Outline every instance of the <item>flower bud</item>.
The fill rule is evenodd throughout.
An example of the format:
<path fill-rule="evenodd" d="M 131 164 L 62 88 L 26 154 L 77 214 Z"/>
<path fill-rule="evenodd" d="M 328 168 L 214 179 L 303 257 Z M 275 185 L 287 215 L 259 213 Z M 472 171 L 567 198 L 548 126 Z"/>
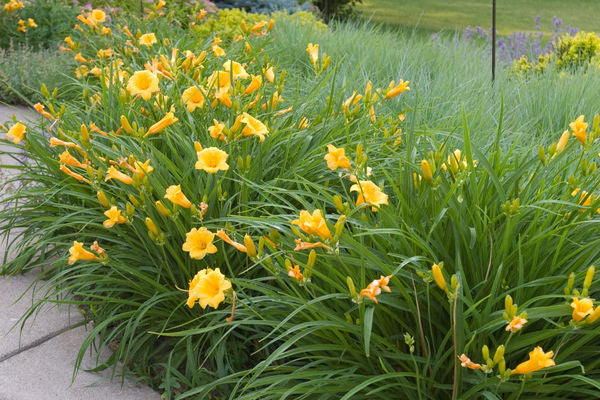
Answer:
<path fill-rule="evenodd" d="M 341 196 L 337 195 L 336 194 L 333 198 L 333 201 L 337 211 L 343 214 L 344 208 Z"/>
<path fill-rule="evenodd" d="M 595 267 L 594 266 L 590 266 L 587 271 L 583 285 L 584 290 L 585 289 L 588 289 L 591 285 L 593 280 L 595 271 Z"/>
<path fill-rule="evenodd" d="M 571 272 L 568 279 L 567 285 L 564 290 L 564 293 L 567 295 L 571 295 L 574 283 L 575 275 L 573 272 Z"/>
<path fill-rule="evenodd" d="M 89 132 L 85 124 L 81 124 L 80 130 L 81 132 L 81 136 L 82 142 L 87 143 L 89 143 L 90 139 Z"/>
<path fill-rule="evenodd" d="M 487 361 L 489 358 L 489 349 L 487 345 L 483 345 L 482 350 L 482 356 L 484 361 Z"/>
<path fill-rule="evenodd" d="M 130 134 L 134 131 L 133 130 L 127 119 L 123 114 L 120 118 L 121 124 L 126 133 Z"/>
<path fill-rule="evenodd" d="M 126 205 L 126 213 L 130 218 L 135 212 L 135 207 L 129 202 L 127 202 Z"/>
<path fill-rule="evenodd" d="M 133 194 L 129 194 L 128 199 L 129 197 L 130 202 L 136 207 L 140 207 L 140 203 L 137 199 Z"/>
<path fill-rule="evenodd" d="M 507 315 L 507 319 L 511 321 L 514 316 L 512 313 L 513 305 L 513 300 L 511 296 L 510 295 L 506 295 L 505 300 L 505 310 Z"/>
<path fill-rule="evenodd" d="M 428 160 L 424 159 L 422 160 L 421 161 L 421 167 L 423 178 L 428 181 L 428 182 L 433 183 L 433 173 L 431 165 Z"/>
<path fill-rule="evenodd" d="M 447 284 L 443 275 L 440 269 L 444 266 L 442 261 L 438 266 L 438 264 L 434 264 L 431 268 L 432 274 L 435 281 L 439 288 L 445 291 L 447 290 Z"/>
<path fill-rule="evenodd" d="M 151 233 L 155 236 L 158 236 L 158 231 L 153 221 L 150 217 L 146 217 L 145 222 L 148 229 L 150 233 Z"/>
<path fill-rule="evenodd" d="M 110 204 L 105 194 L 102 190 L 101 190 L 97 192 L 97 197 L 99 202 L 102 206 L 106 208 L 110 208 Z"/>
<path fill-rule="evenodd" d="M 166 217 L 170 216 L 170 211 L 164 206 L 160 200 L 157 200 L 155 204 L 157 209 L 161 215 Z"/>
<path fill-rule="evenodd" d="M 339 238 L 342 233 L 345 224 L 346 218 L 346 216 L 345 215 L 341 215 L 336 223 L 334 227 L 335 229 L 335 236 Z"/>
<path fill-rule="evenodd" d="M 257 251 L 254 243 L 250 235 L 245 235 L 244 238 L 244 245 L 246 246 L 248 257 L 253 258 L 257 255 Z"/>
<path fill-rule="evenodd" d="M 307 262 L 307 264 L 310 268 L 314 267 L 317 255 L 316 251 L 313 249 L 312 249 L 309 254 Z"/>
<path fill-rule="evenodd" d="M 501 361 L 504 357 L 504 352 L 505 350 L 504 345 L 500 345 L 496 350 L 496 351 L 493 358 L 494 365 Z"/>
<path fill-rule="evenodd" d="M 49 98 L 50 96 L 50 94 L 45 84 L 43 83 L 42 83 L 40 91 L 42 95 L 46 98 Z"/>
<path fill-rule="evenodd" d="M 538 150 L 540 161 L 543 162 L 541 163 L 545 165 L 546 161 L 546 155 L 544 147 L 540 146 L 539 151 Z"/>
<path fill-rule="evenodd" d="M 346 281 L 350 294 L 352 298 L 356 298 L 357 297 L 357 293 L 355 285 L 351 277 L 349 276 L 347 276 L 347 280 Z"/>

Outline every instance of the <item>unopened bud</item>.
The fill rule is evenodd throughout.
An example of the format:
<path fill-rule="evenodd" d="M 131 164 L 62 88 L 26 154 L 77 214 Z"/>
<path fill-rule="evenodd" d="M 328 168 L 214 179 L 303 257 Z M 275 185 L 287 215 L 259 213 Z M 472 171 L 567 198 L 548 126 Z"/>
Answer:
<path fill-rule="evenodd" d="M 443 275 L 441 269 L 443 266 L 443 262 L 439 263 L 441 264 L 434 264 L 431 268 L 432 273 L 434 280 L 440 289 L 444 290 L 445 292 L 447 289 L 447 284 Z"/>
<path fill-rule="evenodd" d="M 81 132 L 81 136 L 82 142 L 87 143 L 89 143 L 90 139 L 89 132 L 85 124 L 81 124 L 80 130 Z"/>
<path fill-rule="evenodd" d="M 501 361 L 504 357 L 504 352 L 505 350 L 504 345 L 500 345 L 496 350 L 493 360 L 494 364 L 496 364 Z"/>
<path fill-rule="evenodd" d="M 110 208 L 110 204 L 105 194 L 102 190 L 101 190 L 97 192 L 97 197 L 99 202 L 102 206 L 106 208 Z"/>
<path fill-rule="evenodd" d="M 148 229 L 153 235 L 158 236 L 158 231 L 153 221 L 150 217 L 146 217 L 145 221 Z"/>
<path fill-rule="evenodd" d="M 482 350 L 482 356 L 484 361 L 487 361 L 489 358 L 489 349 L 487 345 L 483 345 Z"/>
<path fill-rule="evenodd" d="M 595 272 L 595 268 L 594 266 L 590 266 L 587 271 L 586 274 L 584 281 L 583 286 L 584 289 L 588 289 L 591 285 L 594 277 Z"/>
<path fill-rule="evenodd" d="M 121 124 L 126 133 L 130 134 L 134 131 L 133 130 L 129 122 L 125 116 L 123 115 L 122 114 L 120 118 Z"/>
<path fill-rule="evenodd" d="M 347 280 L 346 281 L 350 294 L 352 298 L 356 298 L 357 297 L 357 293 L 355 285 L 351 277 L 349 276 L 347 276 Z"/>
<path fill-rule="evenodd" d="M 168 209 L 164 206 L 160 200 L 157 200 L 155 204 L 157 209 L 161 215 L 166 217 L 170 216 L 170 213 Z"/>
<path fill-rule="evenodd" d="M 336 223 L 334 227 L 335 229 L 335 236 L 339 238 L 342 233 L 345 224 L 346 218 L 346 216 L 345 215 L 341 215 Z"/>
<path fill-rule="evenodd" d="M 130 218 L 135 212 L 135 207 L 129 202 L 127 202 L 126 205 L 126 213 Z"/>
<path fill-rule="evenodd" d="M 309 254 L 307 262 L 307 264 L 310 268 L 314 267 L 317 255 L 316 251 L 313 249 L 312 249 Z"/>
<path fill-rule="evenodd" d="M 250 235 L 245 235 L 244 238 L 244 245 L 246 246 L 248 257 L 253 258 L 257 255 L 257 251 L 254 243 Z"/>

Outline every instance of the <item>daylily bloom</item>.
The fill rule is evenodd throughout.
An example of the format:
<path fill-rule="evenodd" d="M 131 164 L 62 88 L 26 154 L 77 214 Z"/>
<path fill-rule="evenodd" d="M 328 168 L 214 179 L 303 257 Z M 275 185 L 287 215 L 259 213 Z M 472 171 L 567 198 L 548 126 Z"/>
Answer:
<path fill-rule="evenodd" d="M 226 54 L 223 48 L 222 48 L 216 44 L 215 44 L 211 46 L 211 50 L 212 50 L 215 57 L 222 57 L 226 56 Z"/>
<path fill-rule="evenodd" d="M 197 108 L 203 108 L 205 100 L 204 94 L 203 94 L 202 90 L 195 86 L 192 86 L 184 91 L 182 95 L 182 101 L 186 106 L 187 110 L 191 113 Z"/>
<path fill-rule="evenodd" d="M 203 259 L 208 254 L 213 254 L 217 252 L 216 246 L 212 243 L 215 235 L 203 226 L 199 229 L 193 228 L 186 235 L 186 241 L 182 247 L 183 250 L 190 253 L 190 257 L 194 259 Z"/>
<path fill-rule="evenodd" d="M 313 243 L 304 242 L 300 239 L 295 239 L 296 246 L 293 251 L 306 250 L 316 248 L 323 248 L 327 250 L 330 250 L 329 246 L 328 246 L 321 242 L 317 242 Z"/>
<path fill-rule="evenodd" d="M 408 87 L 409 81 L 404 82 L 401 78 L 399 84 L 395 86 L 394 85 L 394 81 L 391 82 L 387 93 L 385 96 L 385 99 L 389 99 L 397 96 L 403 92 L 411 89 Z"/>
<path fill-rule="evenodd" d="M 106 228 L 110 228 L 114 226 L 116 224 L 121 224 L 126 222 L 126 219 L 121 215 L 121 211 L 115 206 L 112 206 L 109 210 L 105 211 L 104 214 L 108 219 L 103 222 L 103 226 Z"/>
<path fill-rule="evenodd" d="M 11 140 L 16 144 L 20 143 L 23 139 L 24 139 L 26 131 L 26 126 L 21 123 L 22 122 L 16 122 L 7 132 L 7 137 L 12 139 Z"/>
<path fill-rule="evenodd" d="M 74 57 L 75 60 L 80 62 L 82 63 L 86 63 L 89 61 L 83 57 L 81 53 L 77 53 Z"/>
<path fill-rule="evenodd" d="M 327 226 L 326 222 L 321 213 L 321 210 L 315 209 L 311 215 L 309 211 L 303 209 L 300 213 L 300 219 L 292 221 L 291 223 L 298 226 L 305 232 L 310 235 L 315 234 L 319 236 L 324 239 L 327 239 L 331 237 L 331 234 Z"/>
<path fill-rule="evenodd" d="M 168 126 L 173 124 L 179 120 L 174 116 L 173 112 L 168 112 L 163 118 L 153 125 L 152 125 L 144 136 L 145 137 L 150 135 L 155 134 L 161 131 Z"/>
<path fill-rule="evenodd" d="M 231 87 L 231 76 L 229 72 L 225 71 L 215 71 L 207 78 L 207 83 L 209 87 L 213 87 L 218 89 L 227 88 Z"/>
<path fill-rule="evenodd" d="M 570 132 L 567 130 L 565 130 L 561 136 L 557 144 L 556 149 L 557 153 L 558 153 L 562 152 L 565 148 L 568 140 L 570 137 Z"/>
<path fill-rule="evenodd" d="M 372 211 L 377 211 L 377 207 L 388 204 L 388 195 L 382 192 L 380 188 L 370 180 L 363 180 L 358 183 L 351 186 L 349 191 L 354 191 L 358 192 L 358 197 L 356 203 L 357 206 L 365 203 L 372 206 Z"/>
<path fill-rule="evenodd" d="M 253 93 L 257 90 L 259 89 L 262 84 L 262 77 L 261 75 L 255 76 L 256 75 L 251 75 L 251 81 L 242 94 L 247 95 Z"/>
<path fill-rule="evenodd" d="M 545 353 L 542 348 L 539 346 L 529 353 L 530 359 L 518 365 L 512 372 L 512 374 L 517 374 L 515 373 L 524 374 L 531 373 L 541 369 L 556 365 L 552 358 L 554 354 L 552 350 L 546 353 Z"/>
<path fill-rule="evenodd" d="M 72 246 L 69 250 L 70 255 L 68 259 L 69 266 L 73 264 L 79 260 L 87 260 L 89 261 L 98 260 L 97 256 L 91 252 L 83 248 L 83 243 L 81 242 L 74 241 Z"/>
<path fill-rule="evenodd" d="M 310 56 L 311 62 L 315 67 L 317 63 L 319 55 L 319 44 L 317 44 L 313 45 L 313 43 L 309 43 L 306 50 Z"/>
<path fill-rule="evenodd" d="M 241 122 L 247 125 L 242 129 L 242 135 L 245 136 L 255 135 L 259 137 L 260 142 L 264 141 L 265 137 L 269 132 L 266 126 L 260 121 L 249 115 L 248 113 L 244 112 Z"/>
<path fill-rule="evenodd" d="M 353 90 L 353 94 L 347 99 L 342 103 L 342 109 L 347 109 L 348 107 L 356 105 L 362 98 L 362 95 L 356 93 L 358 92 L 354 91 Z"/>
<path fill-rule="evenodd" d="M 216 236 L 218 237 L 225 242 L 242 252 L 247 253 L 247 248 L 246 246 L 234 241 L 228 236 L 224 230 L 220 229 L 216 232 Z"/>
<path fill-rule="evenodd" d="M 138 95 L 145 100 L 149 100 L 153 93 L 159 91 L 159 81 L 157 76 L 153 72 L 146 70 L 141 71 L 137 71 L 132 75 L 127 84 L 127 89 L 132 96 Z"/>
<path fill-rule="evenodd" d="M 226 87 L 216 90 L 215 95 L 215 99 L 227 107 L 230 108 L 232 107 L 231 92 L 231 88 L 229 87 Z M 216 103 L 213 103 L 212 107 L 216 107 Z"/>
<path fill-rule="evenodd" d="M 166 189 L 166 193 L 164 197 L 172 202 L 181 206 L 185 208 L 190 208 L 192 204 L 183 193 L 181 189 L 180 185 L 171 185 Z"/>
<path fill-rule="evenodd" d="M 61 146 L 69 147 L 74 148 L 81 150 L 80 146 L 72 142 L 66 142 L 54 137 L 49 138 L 49 143 L 50 147 Z"/>
<path fill-rule="evenodd" d="M 210 136 L 216 139 L 223 141 L 225 140 L 225 136 L 223 132 L 224 127 L 225 129 L 225 125 L 224 123 L 220 123 L 215 119 L 213 119 L 213 121 L 214 125 L 208 128 L 208 129 Z"/>
<path fill-rule="evenodd" d="M 292 277 L 301 282 L 305 281 L 304 280 L 304 277 L 300 270 L 299 266 L 296 264 L 294 264 L 293 268 L 289 267 L 288 268 L 288 276 Z"/>
<path fill-rule="evenodd" d="M 219 149 L 215 147 L 210 147 L 204 149 L 197 153 L 198 160 L 195 165 L 195 169 L 201 169 L 209 173 L 215 173 L 219 171 L 219 170 L 224 171 L 228 170 L 229 166 L 226 162 L 228 155 L 226 152 Z"/>
<path fill-rule="evenodd" d="M 111 57 L 114 53 L 115 52 L 111 49 L 110 48 L 106 49 L 102 49 L 98 50 L 97 55 L 100 58 L 106 58 Z"/>
<path fill-rule="evenodd" d="M 34 19 L 30 18 L 28 18 L 27 23 L 28 26 L 30 27 L 37 28 L 38 26 Z"/>
<path fill-rule="evenodd" d="M 586 320 L 586 323 L 590 324 L 595 322 L 599 317 L 600 319 L 600 306 L 597 306 L 591 314 L 590 313 Z"/>
<path fill-rule="evenodd" d="M 106 16 L 105 12 L 99 9 L 93 9 L 90 13 L 89 17 L 94 21 L 98 23 L 102 23 L 106 21 Z"/>
<path fill-rule="evenodd" d="M 256 32 L 261 30 L 267 25 L 267 21 L 262 20 L 258 22 L 257 22 L 251 27 L 251 31 Z"/>
<path fill-rule="evenodd" d="M 572 318 L 576 321 L 581 321 L 594 311 L 593 306 L 593 300 L 589 298 L 585 298 L 581 299 L 577 298 L 573 298 L 573 302 L 570 304 L 573 309 Z"/>
<path fill-rule="evenodd" d="M 216 309 L 225 298 L 224 293 L 232 288 L 231 282 L 227 280 L 218 267 L 214 270 L 209 268 L 199 271 L 191 281 L 189 281 L 189 296 L 186 304 L 191 308 L 193 307 L 197 300 L 199 304 L 204 310 L 208 305 Z"/>
<path fill-rule="evenodd" d="M 196 17 L 197 20 L 200 20 L 204 18 L 207 14 L 207 10 L 205 9 L 201 9 L 199 12 L 199 13 Z"/>
<path fill-rule="evenodd" d="M 50 113 L 46 112 L 43 105 L 39 103 L 37 103 L 33 105 L 34 109 L 44 117 L 54 120 L 55 119 Z"/>
<path fill-rule="evenodd" d="M 143 164 L 141 161 L 135 161 L 134 165 L 135 165 L 136 174 L 141 177 L 145 176 L 147 174 L 151 173 L 154 169 L 153 167 L 149 165 L 151 159 L 147 159 Z"/>
<path fill-rule="evenodd" d="M 326 154 L 324 158 L 327 162 L 328 167 L 332 170 L 336 170 L 337 168 L 350 169 L 351 167 L 350 160 L 346 157 L 344 148 L 337 148 L 331 144 L 327 145 L 328 150 L 328 154 Z"/>
<path fill-rule="evenodd" d="M 156 5 L 155 10 L 156 11 L 158 11 L 166 5 L 166 1 L 164 0 L 159 0 Z"/>
<path fill-rule="evenodd" d="M 90 184 L 90 181 L 81 175 L 76 173 L 72 171 L 64 165 L 62 163 L 59 168 L 62 172 L 76 179 L 76 180 Z"/>
<path fill-rule="evenodd" d="M 584 122 L 584 116 L 580 115 L 577 119 L 569 124 L 569 126 L 573 132 L 573 134 L 577 139 L 577 140 L 583 144 L 587 143 L 587 135 L 586 131 L 589 124 Z"/>
<path fill-rule="evenodd" d="M 522 329 L 523 325 L 528 322 L 526 318 L 522 318 L 519 316 L 514 316 L 513 318 L 508 324 L 504 330 L 509 331 L 513 332 L 513 331 Z"/>
<path fill-rule="evenodd" d="M 117 170 L 115 167 L 111 166 L 108 170 L 105 178 L 105 182 L 111 179 L 116 179 L 126 184 L 132 184 L 133 180 L 131 177 Z"/>
<path fill-rule="evenodd" d="M 274 76 L 274 70 L 272 66 L 266 69 L 263 69 L 263 72 L 265 76 L 270 83 L 273 83 L 275 77 Z"/>
<path fill-rule="evenodd" d="M 374 280 L 364 289 L 360 291 L 360 298 L 367 297 L 374 301 L 375 303 L 379 303 L 376 297 L 380 294 L 382 289 L 387 292 L 392 292 L 388 285 L 391 275 L 387 276 L 381 275 L 379 280 Z"/>
<path fill-rule="evenodd" d="M 459 358 L 462 367 L 465 367 L 471 369 L 478 369 L 482 370 L 483 368 L 480 364 L 476 363 L 473 363 L 463 352 Z"/>
<path fill-rule="evenodd" d="M 84 168 L 88 167 L 87 166 L 87 165 L 82 163 L 70 154 L 68 150 L 64 150 L 64 152 L 59 155 L 59 161 L 63 164 L 75 167 Z"/>
<path fill-rule="evenodd" d="M 157 43 L 157 39 L 154 33 L 147 33 L 142 35 L 141 35 L 138 40 L 140 45 L 146 46 L 147 47 L 151 47 L 152 45 Z"/>
<path fill-rule="evenodd" d="M 229 60 L 223 64 L 224 71 L 229 72 L 233 75 L 233 79 L 245 79 L 249 77 L 250 76 L 246 71 L 243 66 L 239 63 L 231 60 Z"/>

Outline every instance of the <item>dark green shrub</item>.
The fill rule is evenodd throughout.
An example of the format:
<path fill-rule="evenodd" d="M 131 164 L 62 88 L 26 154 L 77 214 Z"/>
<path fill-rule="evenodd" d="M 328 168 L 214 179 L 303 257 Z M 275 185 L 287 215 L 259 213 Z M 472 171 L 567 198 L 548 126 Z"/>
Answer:
<path fill-rule="evenodd" d="M 355 5 L 362 2 L 362 0 L 313 0 L 313 4 L 317 6 L 321 12 L 322 12 L 326 22 L 330 20 L 332 16 L 346 17 L 351 14 Z"/>
<path fill-rule="evenodd" d="M 71 31 L 78 12 L 72 2 L 61 0 L 37 0 L 35 1 L 24 1 L 24 7 L 14 11 L 8 12 L 0 12 L 0 47 L 5 49 L 13 46 L 26 45 L 34 49 L 48 49 L 54 47 Z M 22 20 L 26 23 L 30 17 L 38 26 L 25 26 L 25 32 L 17 30 L 19 26 L 18 21 Z"/>

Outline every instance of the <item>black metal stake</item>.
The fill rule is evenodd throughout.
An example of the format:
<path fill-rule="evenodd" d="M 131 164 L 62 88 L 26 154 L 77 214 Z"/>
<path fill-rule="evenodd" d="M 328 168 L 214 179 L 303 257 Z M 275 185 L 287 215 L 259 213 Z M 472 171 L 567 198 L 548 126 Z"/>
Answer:
<path fill-rule="evenodd" d="M 143 19 L 143 0 L 140 0 L 140 18 Z"/>
<path fill-rule="evenodd" d="M 493 0 L 492 21 L 492 82 L 496 81 L 495 80 L 495 64 L 496 56 L 495 58 L 496 42 L 496 0 Z"/>

